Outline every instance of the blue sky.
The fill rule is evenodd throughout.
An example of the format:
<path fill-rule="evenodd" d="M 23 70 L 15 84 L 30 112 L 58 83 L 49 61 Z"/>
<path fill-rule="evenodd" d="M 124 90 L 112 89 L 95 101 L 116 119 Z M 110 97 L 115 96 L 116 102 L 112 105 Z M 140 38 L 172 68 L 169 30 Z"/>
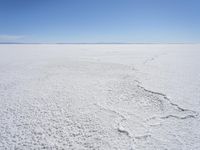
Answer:
<path fill-rule="evenodd" d="M 0 0 L 0 42 L 47 42 L 51 43 L 58 42 L 200 42 L 200 0 Z"/>

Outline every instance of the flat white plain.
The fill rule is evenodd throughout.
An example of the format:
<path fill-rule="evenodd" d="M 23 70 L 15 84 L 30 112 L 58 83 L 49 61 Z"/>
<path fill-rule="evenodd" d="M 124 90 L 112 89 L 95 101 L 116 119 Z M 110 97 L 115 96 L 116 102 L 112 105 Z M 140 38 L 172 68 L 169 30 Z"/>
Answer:
<path fill-rule="evenodd" d="M 149 150 L 160 149 L 182 149 L 200 149 L 200 121 L 199 117 L 200 109 L 200 45 L 196 44 L 102 44 L 72 44 L 62 45 L 28 44 L 26 45 L 0 45 L 0 149 L 115 149 L 145 149 Z"/>

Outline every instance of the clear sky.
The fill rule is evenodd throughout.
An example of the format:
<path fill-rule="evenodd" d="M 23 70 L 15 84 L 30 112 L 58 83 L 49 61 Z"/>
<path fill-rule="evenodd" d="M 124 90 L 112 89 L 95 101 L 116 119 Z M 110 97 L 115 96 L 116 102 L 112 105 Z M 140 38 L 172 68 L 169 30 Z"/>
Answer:
<path fill-rule="evenodd" d="M 200 42 L 200 0 L 0 0 L 0 42 Z"/>

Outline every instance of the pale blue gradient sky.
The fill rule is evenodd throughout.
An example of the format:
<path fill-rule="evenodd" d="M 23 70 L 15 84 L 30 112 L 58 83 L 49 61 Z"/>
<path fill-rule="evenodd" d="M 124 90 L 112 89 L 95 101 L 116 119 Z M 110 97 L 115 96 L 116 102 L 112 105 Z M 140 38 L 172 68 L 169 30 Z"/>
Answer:
<path fill-rule="evenodd" d="M 0 0 L 0 42 L 57 42 L 136 42 L 160 42 L 158 43 L 167 42 L 200 42 L 200 0 Z"/>

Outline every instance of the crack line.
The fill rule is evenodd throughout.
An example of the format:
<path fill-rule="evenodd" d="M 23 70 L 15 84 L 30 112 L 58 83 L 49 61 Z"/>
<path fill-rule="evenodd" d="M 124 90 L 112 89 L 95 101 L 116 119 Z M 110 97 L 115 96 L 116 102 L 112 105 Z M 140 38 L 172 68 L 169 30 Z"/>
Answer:
<path fill-rule="evenodd" d="M 137 83 L 137 87 L 143 89 L 143 90 L 152 94 L 158 95 L 161 96 L 171 104 L 169 105 L 171 105 L 175 107 L 179 110 L 183 112 L 187 112 L 185 111 L 190 112 L 191 112 L 195 114 L 195 115 L 192 116 L 196 117 L 200 114 L 199 113 L 193 110 L 186 109 L 181 107 L 177 104 L 173 103 L 166 95 L 162 93 L 149 90 L 148 90 L 142 86 L 138 84 Z M 136 81 L 139 83 L 142 83 L 138 81 Z"/>

